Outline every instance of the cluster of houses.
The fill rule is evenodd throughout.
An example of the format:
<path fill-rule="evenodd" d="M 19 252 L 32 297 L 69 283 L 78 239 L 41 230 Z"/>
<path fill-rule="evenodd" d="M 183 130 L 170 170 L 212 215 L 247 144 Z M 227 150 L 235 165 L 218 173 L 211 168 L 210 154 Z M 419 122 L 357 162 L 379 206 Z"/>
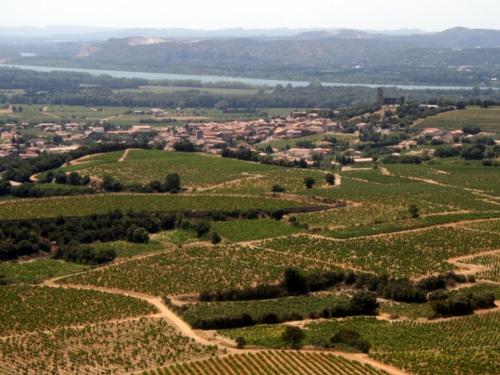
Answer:
<path fill-rule="evenodd" d="M 327 118 L 322 118 L 315 114 L 304 114 L 304 116 L 296 117 L 279 118 L 268 120 L 264 120 L 221 122 L 191 123 L 181 127 L 169 127 L 159 131 L 158 137 L 167 143 L 167 149 L 172 149 L 175 144 L 183 140 L 189 141 L 205 151 L 209 153 L 219 153 L 221 144 L 238 145 L 238 147 L 251 147 L 251 145 L 272 140 L 286 140 L 310 135 L 321 134 L 334 131 L 339 129 L 339 124 Z"/>

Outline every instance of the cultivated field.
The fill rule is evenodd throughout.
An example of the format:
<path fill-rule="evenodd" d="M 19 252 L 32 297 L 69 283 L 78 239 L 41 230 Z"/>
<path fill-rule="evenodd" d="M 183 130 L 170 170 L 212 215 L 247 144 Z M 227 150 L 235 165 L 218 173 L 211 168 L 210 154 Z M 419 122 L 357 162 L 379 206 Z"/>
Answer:
<path fill-rule="evenodd" d="M 14 200 L 1 201 L 0 219 L 21 219 L 48 218 L 60 216 L 86 216 L 94 214 L 104 214 L 117 209 L 124 211 L 128 210 L 158 212 L 197 211 L 211 211 L 218 210 L 225 211 L 258 209 L 269 210 L 300 207 L 305 204 L 289 200 L 258 197 L 224 196 L 220 195 L 181 195 L 159 194 L 107 194 L 32 199 Z"/>
<path fill-rule="evenodd" d="M 36 332 L 4 339 L 0 338 L 0 373 L 51 374 L 55 373 L 121 374 L 162 366 L 181 361 L 212 356 L 218 352 L 215 346 L 203 346 L 186 337 L 182 336 L 163 319 L 155 318 L 143 318 L 129 321 L 103 323 L 80 328 L 62 328 L 47 332 Z"/>
<path fill-rule="evenodd" d="M 500 107 L 492 107 L 485 109 L 477 107 L 469 107 L 465 110 L 460 110 L 443 113 L 436 116 L 429 117 L 417 125 L 418 128 L 436 128 L 450 130 L 460 130 L 464 127 L 480 127 L 482 131 L 500 132 Z"/>
<path fill-rule="evenodd" d="M 355 318 L 344 320 L 335 320 L 307 325 L 305 342 L 309 344 L 327 343 L 332 335 L 340 329 L 354 329 L 370 342 L 373 346 L 370 356 L 403 369 L 411 373 L 426 375 L 437 374 L 464 374 L 490 375 L 497 374 L 499 369 L 498 357 L 500 328 L 500 318 L 499 313 L 490 313 L 433 323 L 399 322 L 393 323 L 370 318 Z M 234 338 L 240 336 L 246 338 L 249 344 L 274 348 L 279 348 L 284 346 L 280 336 L 285 326 L 258 326 L 249 328 L 224 331 L 224 334 Z"/>
<path fill-rule="evenodd" d="M 328 268 L 322 262 L 298 257 L 284 257 L 281 253 L 266 251 L 248 246 L 231 245 L 214 247 L 205 246 L 193 247 L 186 247 L 150 257 L 134 260 L 101 270 L 97 269 L 88 273 L 62 279 L 62 283 L 100 286 L 141 292 L 159 296 L 163 296 L 171 294 L 192 293 L 252 285 L 257 282 L 274 282 L 280 279 L 284 270 L 288 267 L 294 267 L 305 270 L 319 270 Z"/>
<path fill-rule="evenodd" d="M 274 167 L 260 164 L 199 154 L 168 152 L 153 150 L 130 150 L 123 161 L 119 160 L 118 153 L 99 155 L 73 166 L 62 168 L 63 171 L 77 171 L 82 175 L 102 177 L 109 174 L 125 184 L 137 183 L 146 184 L 154 180 L 164 181 L 166 175 L 174 172 L 180 175 L 183 187 L 195 188 L 216 185 L 232 180 L 243 179 L 261 172 L 278 169 Z"/>
<path fill-rule="evenodd" d="M 214 375 L 226 373 L 270 374 L 283 375 L 293 374 L 297 375 L 305 373 L 312 375 L 329 374 L 349 375 L 352 374 L 369 374 L 374 375 L 386 373 L 383 371 L 377 370 L 369 365 L 358 363 L 360 362 L 347 360 L 341 356 L 324 353 L 310 352 L 274 352 L 262 351 L 253 353 L 228 356 L 220 358 L 211 358 L 206 360 L 174 365 L 163 369 L 150 372 L 146 375 L 201 374 Z"/>
<path fill-rule="evenodd" d="M 0 309 L 0 336 L 6 336 L 11 334 L 58 327 L 59 326 L 87 323 L 95 323 L 108 320 L 145 315 L 155 312 L 153 308 L 143 301 L 128 297 L 87 290 L 67 289 L 21 285 L 1 286 L 0 291 L 1 302 Z"/>

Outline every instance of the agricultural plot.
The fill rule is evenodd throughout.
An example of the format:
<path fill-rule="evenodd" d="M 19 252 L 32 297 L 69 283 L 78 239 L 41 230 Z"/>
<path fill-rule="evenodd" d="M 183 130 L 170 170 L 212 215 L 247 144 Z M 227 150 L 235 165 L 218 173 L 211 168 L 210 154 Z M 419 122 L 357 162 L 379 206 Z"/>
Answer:
<path fill-rule="evenodd" d="M 476 276 L 479 279 L 490 280 L 496 282 L 500 282 L 500 252 L 493 255 L 488 255 L 480 256 L 468 259 L 462 262 L 464 263 L 484 268 L 484 270 L 477 273 Z"/>
<path fill-rule="evenodd" d="M 317 170 L 291 169 L 280 168 L 275 170 L 258 173 L 262 177 L 253 179 L 250 183 L 244 183 L 227 186 L 214 187 L 210 192 L 225 194 L 254 194 L 271 193 L 273 185 L 278 185 L 284 188 L 286 193 L 307 195 L 306 194 L 314 195 L 317 192 L 323 190 L 334 190 L 336 187 L 327 187 L 325 180 L 325 173 Z M 304 178 L 311 177 L 316 181 L 315 187 L 308 192 L 304 184 Z"/>
<path fill-rule="evenodd" d="M 124 184 L 140 183 L 145 184 L 155 180 L 163 181 L 166 175 L 174 172 L 180 175 L 183 186 L 191 188 L 212 186 L 236 179 L 248 178 L 250 174 L 277 169 L 278 167 L 232 159 L 224 159 L 219 157 L 202 154 L 169 152 L 157 150 L 131 150 L 122 162 L 109 161 L 107 154 L 94 157 L 89 165 L 82 164 L 61 169 L 65 171 L 77 171 L 83 175 L 103 177 L 109 175 L 114 177 Z M 107 162 L 100 162 L 105 158 Z"/>
<path fill-rule="evenodd" d="M 257 220 L 237 220 L 218 222 L 214 222 L 212 225 L 212 230 L 216 232 L 224 239 L 226 239 L 232 242 L 255 240 L 293 234 L 299 231 L 297 228 L 283 221 L 268 219 L 261 219 Z"/>
<path fill-rule="evenodd" d="M 500 174 L 496 170 L 481 165 L 481 161 L 472 161 L 464 162 L 463 160 L 451 158 L 453 159 L 441 159 L 433 160 L 432 164 L 427 163 L 416 165 L 395 164 L 386 166 L 389 171 L 400 178 L 410 177 L 419 178 L 434 183 L 447 185 L 448 188 L 453 187 L 460 190 L 469 189 L 475 189 L 479 193 L 481 192 L 495 196 L 500 200 Z"/>
<path fill-rule="evenodd" d="M 143 301 L 128 297 L 87 290 L 69 289 L 19 285 L 0 286 L 0 302 L 0 336 L 6 336 L 11 334 L 58 327 L 59 326 L 86 323 L 95 323 L 100 321 L 145 315 L 156 312 L 151 306 Z"/>
<path fill-rule="evenodd" d="M 124 211 L 132 210 L 137 211 L 164 212 L 189 211 L 232 211 L 236 210 L 247 211 L 251 209 L 258 209 L 269 210 L 301 207 L 305 204 L 289 200 L 260 197 L 223 196 L 215 195 L 180 195 L 158 194 L 128 194 L 104 194 L 15 200 L 8 200 L 1 202 L 0 219 L 5 220 L 27 219 L 56 217 L 60 215 L 69 217 L 80 216 L 87 216 L 95 214 L 104 214 L 117 209 Z"/>
<path fill-rule="evenodd" d="M 392 323 L 371 318 L 355 318 L 343 320 L 335 320 L 307 325 L 304 344 L 321 345 L 329 344 L 331 337 L 341 329 L 350 329 L 359 332 L 363 338 L 369 341 L 372 346 L 370 356 L 415 374 L 423 375 L 440 374 L 444 375 L 461 374 L 493 375 L 499 372 L 498 352 L 500 348 L 500 313 L 489 313 L 433 323 L 400 322 Z M 247 340 L 248 344 L 276 348 L 284 347 L 281 336 L 285 326 L 256 326 L 249 328 L 221 331 L 225 335 L 232 338 L 243 337 Z"/>
<path fill-rule="evenodd" d="M 79 272 L 88 269 L 88 267 L 80 264 L 66 262 L 61 260 L 49 259 L 35 259 L 28 262 L 0 262 L 0 274 L 15 283 L 22 283 L 35 284 L 49 278 L 62 276 L 73 273 Z"/>
<path fill-rule="evenodd" d="M 480 127 L 482 131 L 500 132 L 500 107 L 492 107 L 485 109 L 477 107 L 469 107 L 465 110 L 460 110 L 442 113 L 436 116 L 431 116 L 416 125 L 416 127 L 421 129 L 426 128 L 435 128 L 449 130 L 460 130 L 464 127 Z"/>
<path fill-rule="evenodd" d="M 72 120 L 97 121 L 108 118 L 112 118 L 121 114 L 129 110 L 125 107 L 102 107 L 102 109 L 83 106 L 67 106 L 51 105 L 47 106 L 41 105 L 23 105 L 23 111 L 14 113 L 0 113 L 0 120 L 7 120 L 11 121 L 16 120 L 20 122 L 47 122 L 65 120 Z"/>
<path fill-rule="evenodd" d="M 446 186 L 433 185 L 421 182 L 394 184 L 382 184 L 345 177 L 340 187 L 332 188 L 323 188 L 319 187 L 312 190 L 306 190 L 303 194 L 320 196 L 335 199 L 341 199 L 362 204 L 387 206 L 388 205 L 407 210 L 410 204 L 416 204 L 422 215 L 464 211 L 499 211 L 499 206 L 495 203 L 483 199 L 472 192 L 459 188 L 454 189 Z"/>
<path fill-rule="evenodd" d="M 62 328 L 48 332 L 32 333 L 22 336 L 0 339 L 0 373 L 5 374 L 19 373 L 30 374 L 79 373 L 92 374 L 120 374 L 144 370 L 161 366 L 166 366 L 175 362 L 212 356 L 217 353 L 216 347 L 200 345 L 181 335 L 164 320 L 152 318 L 141 318 L 141 319 L 119 322 L 102 323 L 84 328 Z"/>
<path fill-rule="evenodd" d="M 179 310 L 182 317 L 192 325 L 198 321 L 204 319 L 213 319 L 227 317 L 241 317 L 243 313 L 250 315 L 254 321 L 259 321 L 268 314 L 276 314 L 279 320 L 284 320 L 296 316 L 296 320 L 302 320 L 298 317 L 306 317 L 311 313 L 315 313 L 318 317 L 322 310 L 338 303 L 349 301 L 349 296 L 345 295 L 339 295 L 327 294 L 325 295 L 317 295 L 279 298 L 271 300 L 253 301 L 223 302 L 218 302 L 198 303 L 189 305 L 185 305 Z"/>
<path fill-rule="evenodd" d="M 296 144 L 305 141 L 309 141 L 315 143 L 319 143 L 329 138 L 335 138 L 340 141 L 353 142 L 357 142 L 358 136 L 354 134 L 330 133 L 326 133 L 324 134 L 318 134 L 307 136 L 295 138 L 287 140 L 273 140 L 268 143 L 273 147 L 280 149 L 284 149 L 287 147 L 291 148 L 298 147 Z M 259 148 L 265 148 L 268 142 L 259 144 Z"/>
<path fill-rule="evenodd" d="M 160 296 L 185 293 L 193 293 L 238 287 L 250 286 L 260 282 L 275 282 L 281 279 L 284 270 L 290 266 L 308 271 L 329 269 L 323 263 L 308 259 L 290 256 L 285 257 L 279 253 L 264 251 L 252 247 L 232 245 L 213 247 L 188 247 L 143 259 L 135 260 L 106 268 L 93 270 L 87 273 L 66 278 L 60 281 L 64 283 L 83 285 L 92 285 L 137 291 Z"/>
<path fill-rule="evenodd" d="M 472 254 L 486 250 L 492 250 L 500 248 L 500 234 L 492 233 L 480 233 L 454 228 L 432 228 L 426 230 L 382 236 L 361 238 L 350 240 L 330 240 L 319 237 L 298 236 L 264 241 L 259 246 L 282 252 L 291 256 L 297 255 L 329 262 L 334 265 L 374 272 L 379 274 L 387 272 L 394 276 L 421 276 L 436 272 L 450 271 L 454 267 L 446 260 L 455 257 Z"/>
<path fill-rule="evenodd" d="M 241 354 L 203 360 L 186 363 L 178 364 L 165 368 L 147 372 L 146 375 L 165 375 L 188 374 L 218 375 L 226 373 L 241 374 L 249 374 L 253 375 L 260 374 L 291 375 L 298 375 L 306 373 L 311 375 L 330 374 L 346 375 L 357 374 L 376 375 L 385 373 L 368 365 L 362 364 L 356 361 L 350 361 L 342 357 L 327 353 L 282 351 L 278 352 L 272 352 L 262 351 L 260 352 Z"/>
<path fill-rule="evenodd" d="M 101 242 L 95 243 L 91 245 L 94 249 L 99 250 L 114 250 L 118 258 L 122 258 L 134 256 L 164 249 L 166 246 L 161 244 L 161 243 L 153 240 L 146 244 L 128 242 L 126 241 L 119 241 L 100 243 Z"/>

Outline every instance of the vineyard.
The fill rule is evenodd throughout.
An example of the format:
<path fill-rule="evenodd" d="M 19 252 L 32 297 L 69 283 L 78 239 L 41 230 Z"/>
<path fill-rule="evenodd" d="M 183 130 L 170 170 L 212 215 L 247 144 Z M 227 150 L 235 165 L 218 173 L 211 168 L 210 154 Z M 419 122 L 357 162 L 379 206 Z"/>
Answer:
<path fill-rule="evenodd" d="M 239 220 L 219 222 L 213 222 L 212 229 L 225 239 L 235 242 L 254 240 L 294 234 L 299 231 L 299 229 L 283 221 L 279 221 L 270 219 L 263 219 L 259 220 Z"/>
<path fill-rule="evenodd" d="M 0 262 L 0 275 L 2 275 L 13 282 L 20 283 L 37 284 L 49 278 L 53 277 L 64 276 L 64 275 L 74 273 L 88 269 L 88 267 L 74 263 L 71 263 L 60 260 L 48 259 L 36 259 L 29 262 Z"/>
<path fill-rule="evenodd" d="M 22 373 L 31 375 L 60 373 L 109 374 L 121 374 L 153 367 L 164 366 L 180 361 L 212 356 L 217 353 L 217 348 L 212 346 L 202 346 L 181 335 L 164 320 L 153 318 L 143 318 L 122 322 L 101 323 L 83 328 L 62 328 L 48 332 L 36 332 L 21 336 L 0 339 L 0 373 L 5 374 Z"/>
<path fill-rule="evenodd" d="M 321 296 L 307 296 L 280 298 L 272 300 L 254 301 L 224 302 L 199 303 L 190 305 L 185 305 L 179 309 L 179 312 L 185 320 L 191 324 L 203 319 L 213 319 L 225 317 L 239 317 L 243 314 L 248 314 L 256 321 L 261 320 L 267 315 L 272 314 L 276 314 L 277 318 L 281 320 L 286 317 L 306 317 L 311 313 L 316 313 L 318 316 L 322 310 L 340 302 L 345 302 L 349 300 L 348 295 L 325 295 Z"/>
<path fill-rule="evenodd" d="M 445 375 L 462 374 L 493 375 L 499 372 L 498 352 L 500 348 L 500 313 L 489 313 L 435 323 L 400 322 L 391 323 L 370 318 L 356 318 L 318 323 L 312 323 L 307 326 L 305 344 L 322 345 L 329 344 L 330 337 L 341 329 L 354 329 L 372 344 L 370 356 L 412 373 L 422 375 L 441 374 Z M 279 348 L 284 345 L 281 336 L 285 326 L 258 326 L 254 327 L 224 331 L 222 333 L 232 338 L 244 337 L 250 345 Z"/>
<path fill-rule="evenodd" d="M 156 312 L 148 303 L 130 297 L 115 295 L 95 291 L 72 289 L 66 289 L 20 285 L 9 285 L 0 287 L 0 329 L 0 336 L 6 336 L 16 333 L 55 328 L 59 326 L 87 323 L 94 323 L 107 320 L 147 315 Z"/>
<path fill-rule="evenodd" d="M 500 233 L 475 232 L 457 228 L 432 228 L 420 231 L 349 240 L 329 240 L 318 237 L 299 236 L 275 239 L 262 242 L 258 245 L 294 256 L 301 256 L 315 259 L 347 267 L 380 273 L 388 272 L 395 276 L 420 276 L 435 272 L 441 272 L 453 270 L 453 266 L 447 262 L 447 259 L 486 250 L 494 250 L 500 248 Z"/>
<path fill-rule="evenodd" d="M 98 243 L 93 243 L 92 247 L 98 250 L 114 250 L 119 258 L 128 257 L 134 256 L 164 249 L 166 245 L 163 245 L 159 242 L 155 241 L 151 241 L 146 244 L 134 243 L 129 242 L 125 241 L 116 241 L 112 242 Z"/>
<path fill-rule="evenodd" d="M 305 270 L 320 270 L 329 269 L 323 263 L 297 257 L 285 257 L 278 253 L 264 251 L 260 249 L 247 246 L 231 245 L 212 247 L 187 247 L 163 254 L 157 255 L 143 259 L 134 260 L 104 269 L 98 269 L 61 280 L 65 283 L 81 285 L 91 285 L 137 291 L 159 296 L 174 294 L 201 292 L 207 290 L 215 290 L 252 285 L 258 282 L 274 282 L 280 279 L 284 270 L 289 267 L 294 267 Z"/>
<path fill-rule="evenodd" d="M 217 157 L 202 154 L 167 152 L 156 150 L 130 150 L 125 160 L 119 162 L 117 158 L 110 160 L 108 154 L 100 155 L 89 159 L 89 163 L 84 163 L 73 166 L 62 168 L 63 171 L 77 171 L 83 175 L 103 177 L 109 175 L 114 177 L 124 184 L 130 184 L 135 183 L 146 184 L 154 180 L 163 180 L 168 173 L 179 173 L 183 186 L 191 188 L 202 187 L 220 184 L 229 181 L 246 177 L 251 174 L 272 170 L 278 168 L 267 165 Z M 113 157 L 118 153 L 110 153 Z"/>
<path fill-rule="evenodd" d="M 370 375 L 385 374 L 385 372 L 375 369 L 369 365 L 362 364 L 356 361 L 350 361 L 340 356 L 327 353 L 311 352 L 293 352 L 283 351 L 277 352 L 260 351 L 254 353 L 240 354 L 179 364 L 153 371 L 146 372 L 147 375 L 176 375 L 180 374 L 217 375 L 226 373 L 256 375 L 261 374 L 290 375 L 298 375 L 306 373 L 310 375 L 330 374 L 349 375 Z"/>
<path fill-rule="evenodd" d="M 436 128 L 450 130 L 462 129 L 463 127 L 472 125 L 480 127 L 484 131 L 500 132 L 500 108 L 494 107 L 485 109 L 477 107 L 470 107 L 465 110 L 459 110 L 440 114 L 436 116 L 432 116 L 427 118 L 422 122 L 418 124 L 418 128 Z"/>
<path fill-rule="evenodd" d="M 130 210 L 139 211 L 166 212 L 171 211 L 211 211 L 218 210 L 225 211 L 259 209 L 269 210 L 291 208 L 304 206 L 304 204 L 289 200 L 260 197 L 251 197 L 229 196 L 191 195 L 142 194 L 105 194 L 101 195 L 93 195 L 15 200 L 8 200 L 0 203 L 0 220 L 48 218 L 60 216 L 87 216 L 95 214 L 104 214 L 117 209 L 124 211 Z"/>

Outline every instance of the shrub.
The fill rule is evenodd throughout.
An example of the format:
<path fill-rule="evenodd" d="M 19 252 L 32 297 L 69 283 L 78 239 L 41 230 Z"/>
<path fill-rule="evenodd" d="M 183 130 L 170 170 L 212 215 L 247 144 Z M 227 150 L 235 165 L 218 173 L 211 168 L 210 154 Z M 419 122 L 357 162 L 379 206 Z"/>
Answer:
<path fill-rule="evenodd" d="M 285 192 L 285 188 L 279 185 L 273 185 L 272 188 L 272 192 L 275 193 L 281 193 Z"/>
<path fill-rule="evenodd" d="M 300 272 L 294 269 L 286 269 L 284 275 L 284 281 L 285 287 L 287 291 L 290 295 L 294 295 L 305 294 L 308 292 L 308 287 L 307 283 L 306 278 L 301 275 Z"/>
<path fill-rule="evenodd" d="M 305 337 L 305 334 L 303 330 L 298 327 L 291 326 L 287 326 L 281 337 L 287 346 L 289 346 L 294 349 L 300 349 L 300 348 Z"/>
<path fill-rule="evenodd" d="M 334 346 L 340 344 L 345 345 L 360 351 L 364 353 L 368 353 L 371 347 L 368 341 L 364 340 L 358 332 L 351 330 L 346 329 L 342 329 L 335 334 L 330 340 L 330 341 Z"/>
<path fill-rule="evenodd" d="M 238 349 L 243 349 L 246 345 L 246 339 L 243 337 L 240 336 L 235 339 L 235 340 Z"/>
<path fill-rule="evenodd" d="M 312 189 L 314 187 L 315 183 L 315 182 L 314 178 L 310 177 L 306 177 L 305 179 L 304 177 L 304 183 L 306 188 L 308 189 Z"/>
<path fill-rule="evenodd" d="M 421 215 L 419 215 L 419 211 L 418 207 L 414 204 L 411 204 L 408 209 L 409 214 L 412 219 L 417 218 Z"/>
<path fill-rule="evenodd" d="M 213 232 L 211 238 L 211 243 L 215 245 L 220 243 L 222 240 L 220 236 L 217 232 Z"/>
<path fill-rule="evenodd" d="M 379 306 L 376 295 L 372 293 L 366 292 L 358 292 L 353 295 L 350 301 L 350 306 L 353 314 L 362 315 L 376 315 Z"/>
<path fill-rule="evenodd" d="M 329 173 L 325 175 L 325 179 L 328 184 L 331 185 L 335 185 L 335 175 L 330 173 Z"/>

